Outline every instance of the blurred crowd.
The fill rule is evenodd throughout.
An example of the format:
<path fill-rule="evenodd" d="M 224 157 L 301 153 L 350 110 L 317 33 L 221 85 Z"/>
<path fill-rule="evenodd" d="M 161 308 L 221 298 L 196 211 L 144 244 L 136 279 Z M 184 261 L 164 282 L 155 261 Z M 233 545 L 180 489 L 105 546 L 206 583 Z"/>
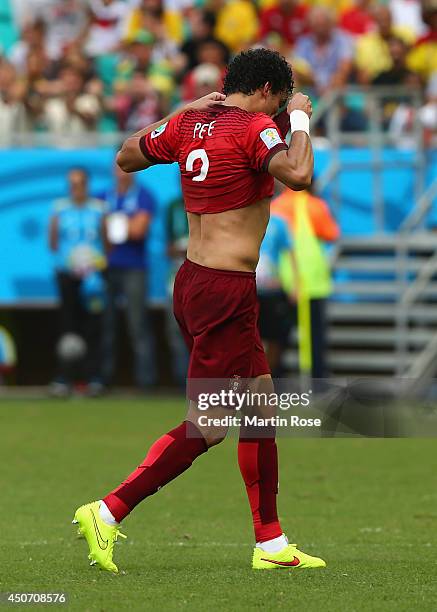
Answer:
<path fill-rule="evenodd" d="M 323 95 L 348 84 L 388 86 L 402 85 L 406 91 L 419 90 L 425 100 L 419 114 L 424 127 L 431 133 L 437 129 L 437 0 L 337 0 L 57 0 L 5 0 L 10 4 L 11 26 L 18 34 L 15 41 L 0 50 L 0 145 L 12 135 L 29 131 L 79 137 L 86 132 L 134 131 L 160 118 L 176 105 L 220 88 L 226 65 L 235 53 L 258 44 L 279 50 L 293 64 L 296 86 L 310 93 L 315 103 Z M 392 125 L 404 127 L 412 122 L 411 107 L 388 94 L 383 100 L 382 121 L 387 128 Z M 362 130 L 367 128 L 369 115 L 364 99 L 349 99 L 343 119 L 344 130 Z"/>

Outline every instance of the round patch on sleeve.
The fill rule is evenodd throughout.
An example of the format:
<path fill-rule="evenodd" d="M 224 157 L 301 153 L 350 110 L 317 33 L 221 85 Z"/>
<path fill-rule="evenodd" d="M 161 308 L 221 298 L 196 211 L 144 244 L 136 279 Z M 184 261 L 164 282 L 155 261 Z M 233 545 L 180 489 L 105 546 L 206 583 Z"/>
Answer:
<path fill-rule="evenodd" d="M 278 132 L 275 128 L 267 128 L 260 133 L 260 137 L 268 149 L 271 149 L 277 145 L 284 143 Z"/>
<path fill-rule="evenodd" d="M 161 135 L 165 130 L 168 124 L 168 121 L 160 126 L 151 133 L 151 139 L 153 139 Z"/>

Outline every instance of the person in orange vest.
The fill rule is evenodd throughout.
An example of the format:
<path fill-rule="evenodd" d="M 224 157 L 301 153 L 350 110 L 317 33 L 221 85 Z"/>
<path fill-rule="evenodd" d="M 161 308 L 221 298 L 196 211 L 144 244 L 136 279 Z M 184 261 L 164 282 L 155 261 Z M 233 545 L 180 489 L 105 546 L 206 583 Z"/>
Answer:
<path fill-rule="evenodd" d="M 332 215 L 326 202 L 313 194 L 310 190 L 298 192 L 285 188 L 282 192 L 271 204 L 271 213 L 285 220 L 293 237 L 295 263 L 294 270 L 285 260 L 282 269 L 282 277 L 285 291 L 289 292 L 295 290 L 302 305 L 303 297 L 307 300 L 310 320 L 307 367 L 311 370 L 312 379 L 321 379 L 326 377 L 325 355 L 326 351 L 326 328 L 325 319 L 326 301 L 332 291 L 329 264 L 324 249 L 324 243 L 334 242 L 339 238 L 340 232 L 339 227 Z"/>

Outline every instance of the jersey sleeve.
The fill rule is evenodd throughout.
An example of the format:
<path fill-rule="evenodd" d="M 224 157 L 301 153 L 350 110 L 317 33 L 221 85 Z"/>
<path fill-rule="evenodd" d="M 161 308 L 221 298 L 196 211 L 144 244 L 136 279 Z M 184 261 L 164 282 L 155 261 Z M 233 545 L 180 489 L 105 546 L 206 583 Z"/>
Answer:
<path fill-rule="evenodd" d="M 260 172 L 266 172 L 270 161 L 273 156 L 280 151 L 289 149 L 280 134 L 276 125 L 273 120 L 266 115 L 259 115 L 252 120 L 247 133 L 246 148 L 248 154 L 251 167 Z"/>
<path fill-rule="evenodd" d="M 153 131 L 142 136 L 139 143 L 142 152 L 149 161 L 155 164 L 161 164 L 172 163 L 178 160 L 179 144 L 179 126 L 182 114 L 179 114 Z"/>

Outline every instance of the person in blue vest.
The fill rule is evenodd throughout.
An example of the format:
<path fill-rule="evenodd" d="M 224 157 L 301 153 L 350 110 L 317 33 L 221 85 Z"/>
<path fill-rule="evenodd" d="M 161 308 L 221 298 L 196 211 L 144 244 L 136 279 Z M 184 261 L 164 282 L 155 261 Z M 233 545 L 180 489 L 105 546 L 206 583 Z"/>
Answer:
<path fill-rule="evenodd" d="M 87 392 L 91 395 L 99 394 L 101 326 L 101 316 L 104 305 L 104 286 L 101 272 L 106 264 L 104 252 L 104 203 L 88 195 L 88 174 L 83 168 L 74 168 L 69 173 L 69 195 L 55 202 L 53 214 L 50 221 L 49 234 L 50 247 L 55 256 L 55 269 L 60 302 L 60 335 L 57 348 L 58 364 L 58 373 L 50 388 L 51 394 L 60 397 L 69 395 L 75 382 L 87 382 Z"/>
<path fill-rule="evenodd" d="M 155 210 L 155 202 L 150 192 L 136 183 L 132 175 L 124 172 L 115 164 L 115 184 L 100 196 L 106 203 L 106 235 L 108 247 L 108 264 L 106 275 L 107 298 L 103 321 L 102 364 L 101 372 L 103 385 L 110 385 L 113 379 L 115 364 L 117 332 L 117 306 L 122 305 L 125 309 L 131 346 L 134 354 L 134 379 L 137 386 L 142 389 L 148 389 L 156 380 L 156 371 L 152 339 L 146 309 L 147 267 L 146 244 L 150 223 Z"/>
<path fill-rule="evenodd" d="M 271 215 L 260 250 L 260 257 L 256 271 L 257 289 L 259 305 L 259 318 L 258 325 L 268 361 L 273 375 L 277 377 L 281 374 L 281 360 L 282 354 L 287 345 L 293 322 L 292 317 L 292 308 L 291 304 L 295 302 L 295 296 L 292 291 L 288 296 L 283 288 L 280 272 L 280 260 L 282 253 L 290 258 L 290 265 L 294 266 L 292 255 L 293 243 L 287 225 L 284 220 L 277 216 Z"/>

